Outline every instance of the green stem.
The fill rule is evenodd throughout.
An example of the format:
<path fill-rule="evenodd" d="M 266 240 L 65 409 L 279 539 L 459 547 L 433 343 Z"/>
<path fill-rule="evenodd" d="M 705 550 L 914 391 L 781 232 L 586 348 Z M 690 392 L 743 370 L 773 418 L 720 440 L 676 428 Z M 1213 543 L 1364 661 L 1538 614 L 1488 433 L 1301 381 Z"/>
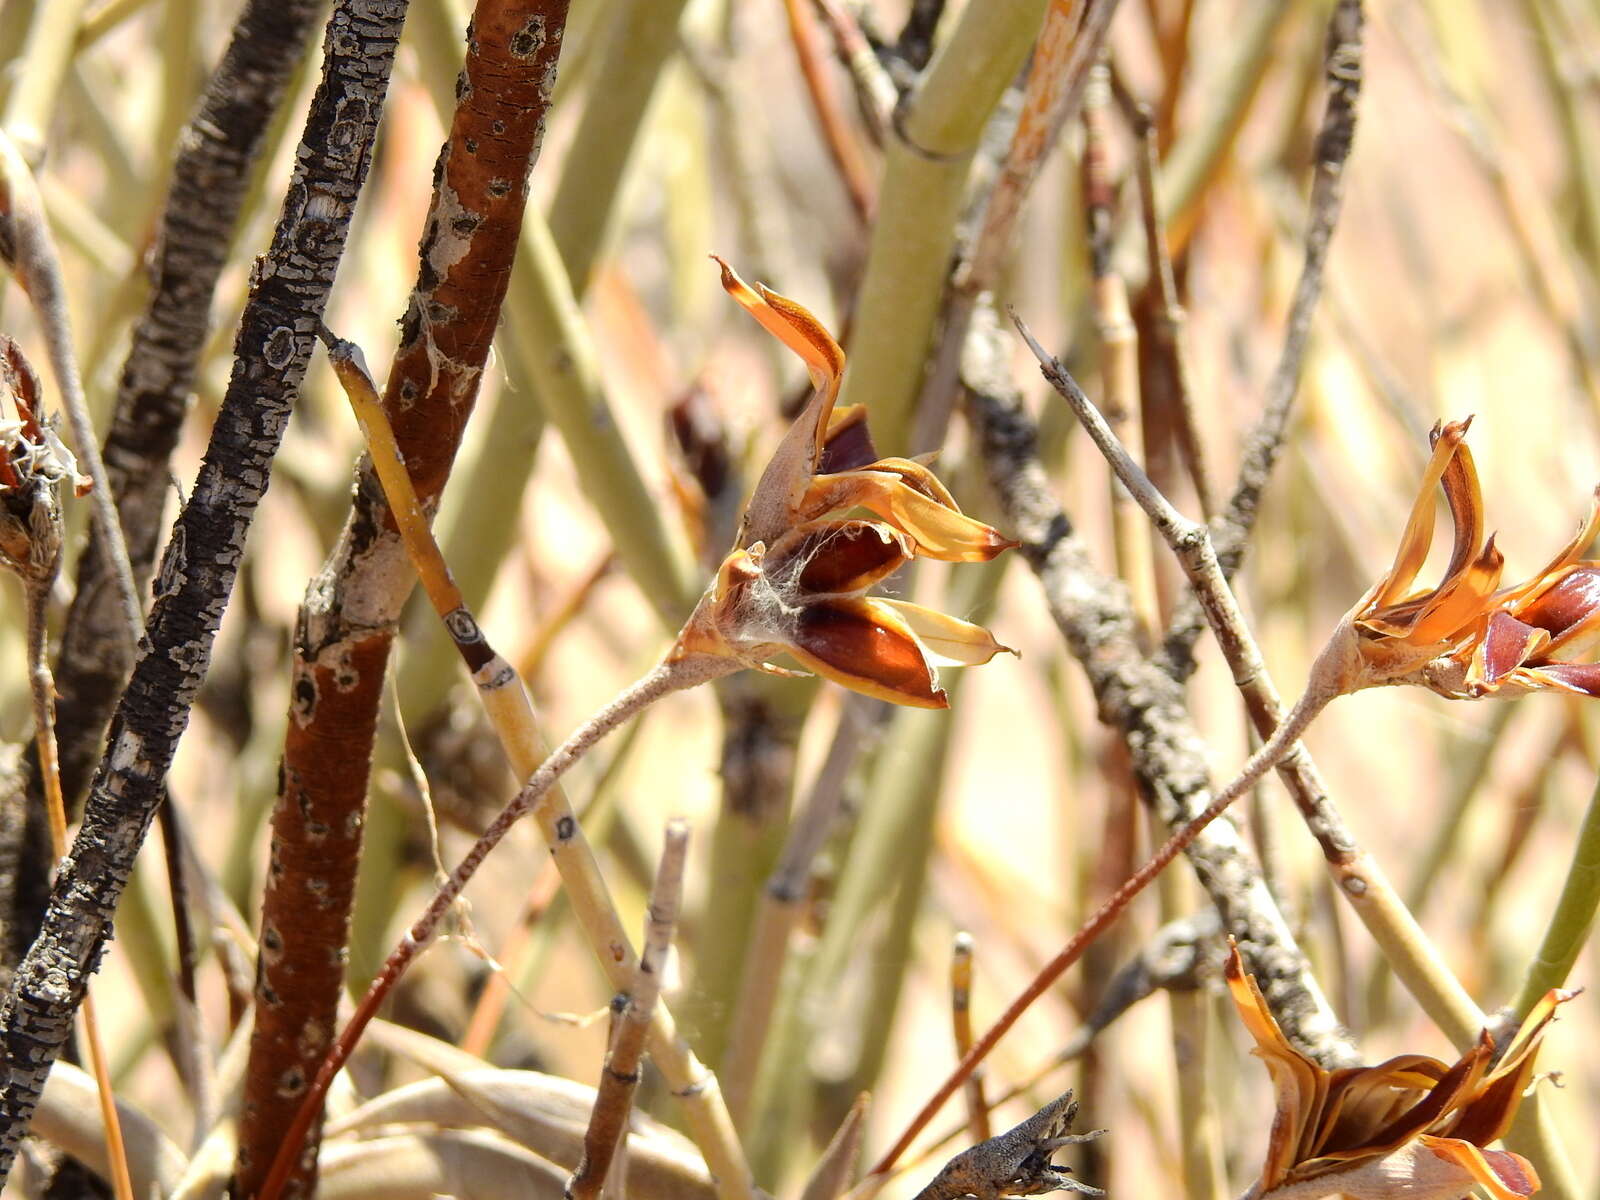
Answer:
<path fill-rule="evenodd" d="M 647 488 L 601 385 L 597 350 L 590 338 L 572 286 L 547 224 L 530 208 L 523 227 L 521 245 L 513 271 L 512 293 L 521 300 L 506 309 L 507 332 L 526 352 L 544 415 L 556 426 L 573 461 L 583 490 L 610 532 L 618 556 L 669 629 L 676 630 L 692 606 L 698 587 L 686 548 L 666 518 L 666 508 Z"/>
<path fill-rule="evenodd" d="M 677 45 L 677 28 L 686 0 L 632 0 L 630 10 L 612 22 L 599 72 L 588 91 L 588 97 L 550 209 L 549 224 L 574 291 L 584 293 L 605 240 L 625 171 L 662 69 Z"/>
<path fill-rule="evenodd" d="M 1041 26 L 1045 0 L 1019 0 L 1008 4 L 969 4 L 929 65 L 903 119 L 888 142 L 879 207 L 858 304 L 841 404 L 870 402 L 877 444 L 888 453 L 900 453 L 907 447 L 914 406 L 942 300 L 970 166 L 983 131 L 1007 86 L 1013 81 Z"/>
<path fill-rule="evenodd" d="M 36 168 L 43 159 L 50 131 L 50 121 L 56 110 L 63 83 L 75 52 L 78 24 L 85 0 L 55 0 L 35 5 L 25 41 L 17 58 L 21 70 L 10 91 L 0 122 L 32 169 Z"/>
<path fill-rule="evenodd" d="M 957 713 L 902 708 L 896 711 L 872 770 L 859 825 L 829 910 L 827 927 L 799 986 L 786 988 L 762 1060 L 747 1130 L 751 1157 L 762 1177 L 779 1177 L 781 1160 L 805 1141 L 797 1132 L 809 1103 L 802 1098 L 810 1078 L 805 1059 L 825 1024 L 842 1019 L 833 999 L 848 963 L 862 954 L 862 936 L 871 915 L 892 889 L 898 890 L 884 941 L 875 949 L 872 1000 L 863 1014 L 862 1051 L 855 1069 L 857 1086 L 866 1087 L 878 1076 L 910 950 L 912 927 L 920 903 L 941 792 L 940 781 Z M 949 610 L 975 614 L 978 621 L 992 604 L 1007 563 L 1003 560 L 983 567 L 964 568 L 948 604 Z M 941 680 L 955 709 L 966 673 L 958 670 L 942 675 Z"/>
<path fill-rule="evenodd" d="M 1547 991 L 1564 985 L 1576 960 L 1587 942 L 1600 901 L 1600 783 L 1597 783 L 1577 834 L 1572 858 L 1562 890 L 1538 950 L 1527 967 L 1514 1007 L 1517 1024 L 1524 1020 Z"/>

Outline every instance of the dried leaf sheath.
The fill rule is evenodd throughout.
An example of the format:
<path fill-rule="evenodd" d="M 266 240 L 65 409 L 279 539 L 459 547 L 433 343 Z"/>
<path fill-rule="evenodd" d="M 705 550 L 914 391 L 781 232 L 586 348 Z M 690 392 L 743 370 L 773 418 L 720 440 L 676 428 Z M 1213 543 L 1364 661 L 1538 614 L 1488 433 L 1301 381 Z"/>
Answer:
<path fill-rule="evenodd" d="M 310 586 L 297 631 L 293 690 L 280 797 L 275 813 L 272 870 L 263 912 L 256 1022 L 240 1138 L 239 1177 L 242 1194 L 254 1194 L 334 1034 L 373 738 L 388 653 L 398 615 L 415 582 L 377 486 L 365 466 L 354 510 L 331 558 Z M 473 403 L 510 275 L 531 167 L 540 143 L 566 17 L 566 0 L 513 3 L 485 0 L 474 14 L 458 107 L 439 164 L 435 194 L 422 238 L 420 273 L 402 324 L 402 338 L 388 377 L 385 405 L 417 491 L 430 509 L 440 494 Z M 311 1138 L 304 1172 L 287 1194 L 310 1192 L 315 1141 Z"/>

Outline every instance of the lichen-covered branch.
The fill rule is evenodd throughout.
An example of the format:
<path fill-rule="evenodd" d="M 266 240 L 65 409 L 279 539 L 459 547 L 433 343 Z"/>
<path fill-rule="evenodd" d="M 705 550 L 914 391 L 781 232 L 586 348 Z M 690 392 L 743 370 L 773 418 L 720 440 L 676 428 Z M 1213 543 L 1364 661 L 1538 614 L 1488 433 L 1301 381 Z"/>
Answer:
<path fill-rule="evenodd" d="M 153 564 L 170 482 L 168 462 L 185 416 L 200 355 L 210 329 L 210 308 L 250 181 L 251 169 L 325 0 L 250 0 L 180 142 L 168 198 L 153 241 L 152 292 L 147 310 L 134 327 L 102 451 L 135 578 L 142 589 Z M 56 670 L 63 788 L 70 799 L 82 793 L 100 746 L 100 740 L 133 658 L 108 565 L 97 541 L 90 541 L 78 561 L 74 598 L 63 633 Z"/>
<path fill-rule="evenodd" d="M 0 1095 L 0 1176 L 8 1170 L 51 1066 L 69 1035 L 74 1014 L 110 933 L 112 917 L 163 791 L 165 776 L 209 663 L 214 638 L 242 561 L 245 541 L 313 346 L 366 171 L 405 10 L 404 0 L 340 0 L 328 25 L 322 82 L 311 105 L 289 188 L 270 248 L 253 269 L 248 304 L 236 339 L 234 368 L 203 462 L 159 567 L 145 638 L 112 722 L 108 748 L 91 787 L 80 832 L 58 875 L 41 933 L 18 968 L 0 1010 L 0 1067 L 9 1083 Z"/>
<path fill-rule="evenodd" d="M 1101 720 L 1118 731 L 1126 744 L 1143 797 L 1166 829 L 1175 830 L 1210 804 L 1211 792 L 1202 740 L 1184 706 L 1180 686 L 1140 652 L 1125 587 L 1095 569 L 1069 518 L 1051 493 L 1036 451 L 1036 431 L 1006 370 L 1007 354 L 989 309 L 977 312 L 964 366 L 969 415 L 976 428 L 988 472 L 1025 558 L 1038 576 L 1049 610 L 1094 691 Z M 1231 823 L 1218 821 L 1203 831 L 1185 853 L 1222 917 L 1225 929 L 1241 942 L 1281 1024 L 1296 1043 L 1323 1062 L 1345 1064 L 1358 1060 L 1258 870 Z"/>

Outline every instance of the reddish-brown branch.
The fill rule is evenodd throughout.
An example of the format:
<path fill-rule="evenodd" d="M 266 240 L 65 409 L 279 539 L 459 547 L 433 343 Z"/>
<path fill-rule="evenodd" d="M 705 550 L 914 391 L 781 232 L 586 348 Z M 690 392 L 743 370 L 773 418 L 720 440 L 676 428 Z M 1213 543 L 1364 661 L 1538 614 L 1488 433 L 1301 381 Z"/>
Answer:
<path fill-rule="evenodd" d="M 823 139 L 849 195 L 852 205 L 863 222 L 870 222 L 875 209 L 876 195 L 874 181 L 858 141 L 846 122 L 836 94 L 827 77 L 824 52 L 813 15 L 803 0 L 784 0 L 791 38 Z"/>
<path fill-rule="evenodd" d="M 414 580 L 376 482 L 366 466 L 351 517 L 332 556 L 309 588 L 298 626 L 291 720 L 274 828 L 272 878 L 265 902 L 256 1017 L 240 1132 L 237 1195 L 255 1196 L 333 1036 L 369 766 L 388 645 Z M 435 194 L 421 240 L 419 277 L 407 309 L 384 400 L 417 492 L 430 508 L 441 493 L 472 406 L 510 276 L 533 161 L 540 145 L 568 6 L 567 0 L 481 0 L 473 16 L 456 113 L 436 170 Z M 284 1194 L 309 1195 L 315 1189 L 315 1136 L 311 1137 Z"/>

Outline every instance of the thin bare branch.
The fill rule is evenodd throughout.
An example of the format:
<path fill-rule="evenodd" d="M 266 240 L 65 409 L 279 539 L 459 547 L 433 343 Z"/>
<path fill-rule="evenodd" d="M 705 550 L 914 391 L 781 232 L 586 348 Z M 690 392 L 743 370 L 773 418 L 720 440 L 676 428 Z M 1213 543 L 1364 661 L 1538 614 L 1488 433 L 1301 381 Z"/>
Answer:
<path fill-rule="evenodd" d="M 605 1183 L 625 1132 L 641 1072 L 643 1052 L 681 907 L 684 868 L 688 844 L 688 826 L 681 818 L 668 822 L 661 858 L 648 908 L 636 982 L 630 994 L 618 995 L 621 1011 L 602 1072 L 580 1162 L 563 1191 L 568 1200 L 595 1200 Z"/>

